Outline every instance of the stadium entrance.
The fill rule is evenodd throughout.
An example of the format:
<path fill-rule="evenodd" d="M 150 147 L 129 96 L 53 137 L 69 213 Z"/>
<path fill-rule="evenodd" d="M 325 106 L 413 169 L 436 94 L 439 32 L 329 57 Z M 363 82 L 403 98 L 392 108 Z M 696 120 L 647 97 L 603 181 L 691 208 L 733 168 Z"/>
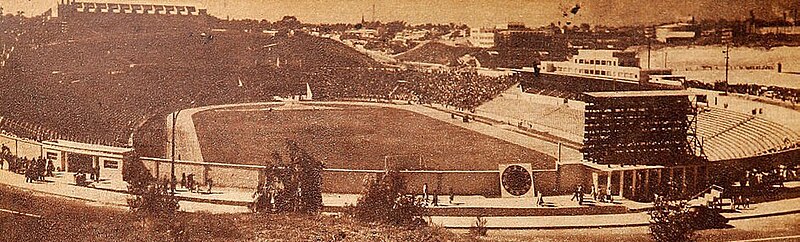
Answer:
<path fill-rule="evenodd" d="M 67 172 L 90 173 L 94 171 L 97 166 L 95 159 L 89 155 L 73 153 L 67 153 Z"/>

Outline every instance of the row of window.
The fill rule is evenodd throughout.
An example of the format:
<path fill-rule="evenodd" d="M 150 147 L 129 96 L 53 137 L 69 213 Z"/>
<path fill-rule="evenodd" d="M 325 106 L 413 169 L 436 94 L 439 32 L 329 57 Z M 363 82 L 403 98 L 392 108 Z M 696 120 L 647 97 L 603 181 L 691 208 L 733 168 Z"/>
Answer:
<path fill-rule="evenodd" d="M 605 60 L 594 60 L 578 59 L 574 59 L 574 62 L 579 64 L 583 64 L 602 65 L 617 66 L 617 61 Z"/>
<path fill-rule="evenodd" d="M 618 77 L 625 78 L 638 78 L 638 74 L 629 73 L 623 72 L 615 72 L 603 70 L 587 69 L 574 68 L 562 67 L 557 67 L 557 71 L 560 72 L 578 73 L 585 74 L 598 75 Z"/>

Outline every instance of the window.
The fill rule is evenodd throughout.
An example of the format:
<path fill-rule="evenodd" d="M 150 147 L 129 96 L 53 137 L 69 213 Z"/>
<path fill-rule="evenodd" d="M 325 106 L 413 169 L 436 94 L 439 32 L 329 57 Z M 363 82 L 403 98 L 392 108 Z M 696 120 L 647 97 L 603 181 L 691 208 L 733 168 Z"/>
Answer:
<path fill-rule="evenodd" d="M 580 64 L 584 64 L 584 60 L 582 59 L 580 59 L 579 62 Z"/>
<path fill-rule="evenodd" d="M 595 60 L 590 60 L 590 63 L 588 64 L 595 64 Z"/>
<path fill-rule="evenodd" d="M 105 160 L 103 164 L 103 167 L 107 169 L 119 169 L 119 165 L 118 161 L 110 160 Z"/>
<path fill-rule="evenodd" d="M 605 60 L 602 60 L 601 63 L 601 65 L 606 65 L 607 64 Z"/>

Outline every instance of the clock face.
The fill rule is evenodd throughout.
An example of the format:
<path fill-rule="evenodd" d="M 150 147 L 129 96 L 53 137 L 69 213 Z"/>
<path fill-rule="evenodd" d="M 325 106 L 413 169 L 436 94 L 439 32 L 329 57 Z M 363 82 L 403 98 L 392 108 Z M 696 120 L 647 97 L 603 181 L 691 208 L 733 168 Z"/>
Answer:
<path fill-rule="evenodd" d="M 520 196 L 526 194 L 531 188 L 532 181 L 529 173 L 524 167 L 517 165 L 511 165 L 506 168 L 503 172 L 501 178 L 503 187 L 506 191 L 512 195 L 516 196 Z"/>

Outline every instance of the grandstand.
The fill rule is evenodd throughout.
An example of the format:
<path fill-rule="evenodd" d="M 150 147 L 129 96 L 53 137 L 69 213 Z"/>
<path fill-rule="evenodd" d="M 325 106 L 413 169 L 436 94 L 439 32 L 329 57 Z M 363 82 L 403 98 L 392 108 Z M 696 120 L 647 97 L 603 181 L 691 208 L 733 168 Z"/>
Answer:
<path fill-rule="evenodd" d="M 16 131 L 27 138 L 39 140 L 57 138 L 113 146 L 130 146 L 132 132 L 148 120 L 191 105 L 207 105 L 271 100 L 275 96 L 289 96 L 306 92 L 297 88 L 309 84 L 318 99 L 352 98 L 400 98 L 424 102 L 434 102 L 466 108 L 473 108 L 511 85 L 513 80 L 480 76 L 469 73 L 429 73 L 384 67 L 369 57 L 333 40 L 310 36 L 300 31 L 284 29 L 274 36 L 266 35 L 258 31 L 211 31 L 216 25 L 227 26 L 225 21 L 215 19 L 199 21 L 200 16 L 168 16 L 154 15 L 138 20 L 147 26 L 131 28 L 93 26 L 91 22 L 101 19 L 120 23 L 131 20 L 129 14 L 113 14 L 83 12 L 62 18 L 2 22 L 9 27 L 0 40 L 5 50 L 15 49 L 9 56 L 8 65 L 0 70 L 3 81 L 0 86 L 4 93 L 0 100 L 3 105 L 0 115 L 10 122 L 29 123 L 32 130 L 5 124 L 4 129 Z M 19 37 L 14 33 L 28 31 Z"/>
<path fill-rule="evenodd" d="M 789 128 L 768 120 L 755 116 L 718 108 L 706 108 L 697 115 L 697 134 L 703 141 L 705 153 L 710 160 L 722 160 L 742 158 L 764 154 L 781 150 L 800 140 L 800 136 Z"/>

